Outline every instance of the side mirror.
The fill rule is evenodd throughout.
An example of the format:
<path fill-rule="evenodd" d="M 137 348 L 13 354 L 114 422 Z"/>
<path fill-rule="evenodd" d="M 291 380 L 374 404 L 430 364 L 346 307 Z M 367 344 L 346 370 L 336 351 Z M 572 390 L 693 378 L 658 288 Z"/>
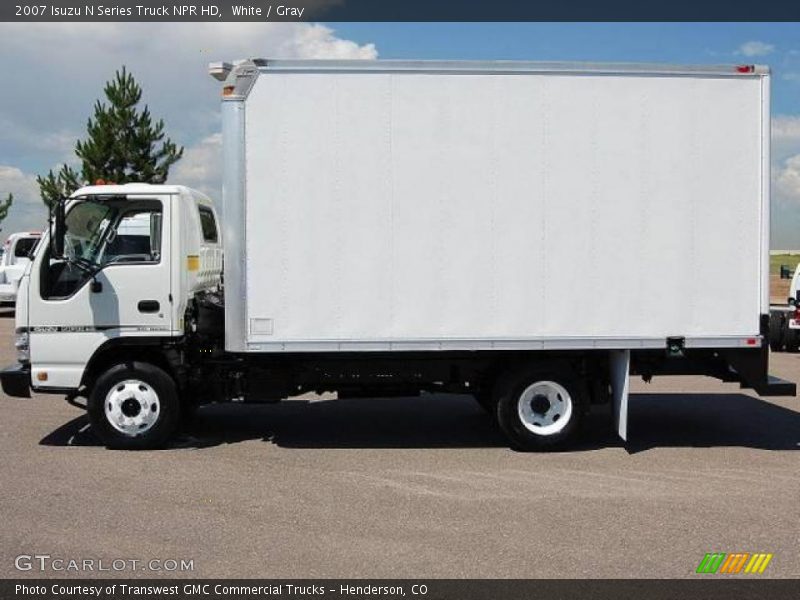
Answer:
<path fill-rule="evenodd" d="M 64 258 L 64 246 L 66 229 L 65 214 L 66 199 L 61 199 L 56 204 L 54 208 L 54 226 L 51 233 L 51 243 L 52 257 L 56 259 L 60 259 Z"/>
<path fill-rule="evenodd" d="M 780 279 L 791 279 L 793 276 L 793 271 L 786 265 L 780 265 Z"/>

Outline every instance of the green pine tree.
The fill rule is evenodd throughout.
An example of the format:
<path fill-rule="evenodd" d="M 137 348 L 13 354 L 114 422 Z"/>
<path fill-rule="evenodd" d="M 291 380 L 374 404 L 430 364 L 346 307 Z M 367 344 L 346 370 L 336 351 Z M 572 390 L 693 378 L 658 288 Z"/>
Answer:
<path fill-rule="evenodd" d="M 143 91 L 123 65 L 122 71 L 117 71 L 113 80 L 106 83 L 104 90 L 107 103 L 95 102 L 93 117 L 87 120 L 87 139 L 76 143 L 75 152 L 81 163 L 80 172 L 65 164 L 56 174 L 52 170 L 45 176 L 37 176 L 43 202 L 50 208 L 60 197 L 67 196 L 86 183 L 93 183 L 99 179 L 119 184 L 130 182 L 162 183 L 166 181 L 171 166 L 181 158 L 184 149 L 165 137 L 163 120 L 154 121 L 147 106 L 137 109 Z"/>
<path fill-rule="evenodd" d="M 0 201 L 0 223 L 2 223 L 8 215 L 9 210 L 13 202 L 13 194 L 9 193 L 5 201 Z"/>

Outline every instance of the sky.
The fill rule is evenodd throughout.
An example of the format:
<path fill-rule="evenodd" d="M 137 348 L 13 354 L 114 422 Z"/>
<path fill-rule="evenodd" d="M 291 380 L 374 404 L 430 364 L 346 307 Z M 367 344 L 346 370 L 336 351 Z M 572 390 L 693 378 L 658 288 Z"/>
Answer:
<path fill-rule="evenodd" d="M 693 64 L 768 64 L 773 72 L 772 107 L 772 248 L 800 249 L 800 23 L 769 24 L 547 23 L 327 23 L 0 23 L 0 48 L 5 79 L 0 101 L 0 198 L 13 191 L 16 201 L 2 227 L 1 238 L 15 231 L 41 228 L 46 216 L 34 177 L 67 162 L 74 163 L 74 142 L 85 134 L 86 122 L 105 82 L 124 64 L 144 87 L 144 100 L 156 117 L 165 119 L 168 136 L 186 148 L 183 159 L 173 167 L 169 181 L 193 186 L 218 199 L 220 192 L 220 153 L 219 84 L 206 74 L 207 62 L 250 57 L 287 58 L 368 58 L 491 59 L 650 62 Z"/>

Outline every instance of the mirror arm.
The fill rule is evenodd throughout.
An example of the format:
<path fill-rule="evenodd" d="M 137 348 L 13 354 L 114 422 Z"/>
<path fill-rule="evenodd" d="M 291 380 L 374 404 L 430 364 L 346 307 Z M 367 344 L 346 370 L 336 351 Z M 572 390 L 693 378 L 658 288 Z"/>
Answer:
<path fill-rule="evenodd" d="M 67 198 L 63 197 L 59 199 L 54 207 L 52 219 L 55 225 L 51 228 L 51 256 L 56 259 L 64 259 L 64 239 L 66 231 L 65 220 L 65 209 Z"/>

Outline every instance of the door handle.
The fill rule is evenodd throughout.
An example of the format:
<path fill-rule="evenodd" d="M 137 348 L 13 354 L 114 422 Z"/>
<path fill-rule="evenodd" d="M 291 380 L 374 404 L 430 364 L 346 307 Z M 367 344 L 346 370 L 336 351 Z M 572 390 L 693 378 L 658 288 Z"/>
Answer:
<path fill-rule="evenodd" d="M 142 300 L 138 302 L 138 308 L 139 312 L 146 313 L 153 313 L 158 311 L 160 307 L 159 301 L 153 300 Z"/>

